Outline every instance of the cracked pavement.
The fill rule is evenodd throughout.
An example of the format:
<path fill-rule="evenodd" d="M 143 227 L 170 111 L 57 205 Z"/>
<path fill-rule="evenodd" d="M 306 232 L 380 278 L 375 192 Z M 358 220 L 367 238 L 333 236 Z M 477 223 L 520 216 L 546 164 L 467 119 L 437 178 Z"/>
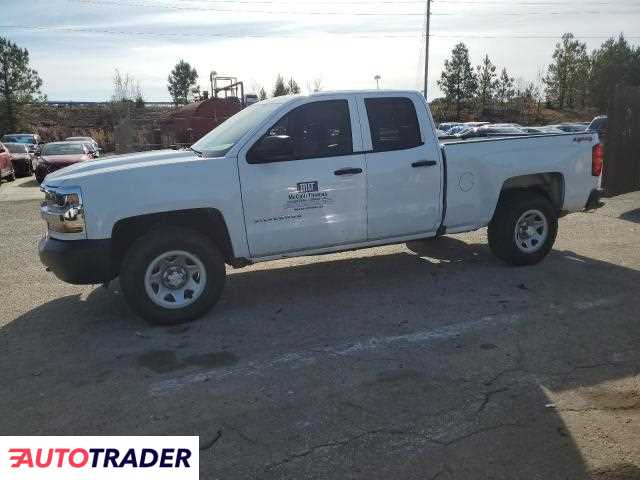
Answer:
<path fill-rule="evenodd" d="M 389 478 L 412 479 L 640 479 L 640 192 L 613 198 L 601 210 L 562 218 L 554 252 L 539 266 L 512 269 L 496 260 L 487 249 L 485 231 L 420 242 L 317 257 L 278 261 L 230 271 L 222 302 L 202 321 L 171 328 L 150 327 L 130 313 L 115 281 L 109 288 L 65 285 L 43 270 L 37 259 L 36 242 L 43 230 L 35 200 L 12 200 L 10 188 L 30 188 L 3 184 L 0 202 L 0 366 L 0 434 L 200 435 L 201 479 Z"/>

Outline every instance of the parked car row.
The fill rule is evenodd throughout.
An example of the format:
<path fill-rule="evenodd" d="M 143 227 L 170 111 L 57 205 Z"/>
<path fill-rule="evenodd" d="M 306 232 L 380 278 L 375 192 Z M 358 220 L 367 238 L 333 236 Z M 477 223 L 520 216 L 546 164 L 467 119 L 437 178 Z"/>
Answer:
<path fill-rule="evenodd" d="M 38 183 L 42 183 L 47 174 L 73 164 L 100 157 L 101 149 L 95 140 L 90 137 L 68 137 L 63 142 L 44 143 L 38 135 L 21 133 L 3 135 L 0 139 L 0 181 L 13 181 L 17 177 L 26 177 L 34 175 Z"/>
<path fill-rule="evenodd" d="M 35 175 L 36 179 L 39 184 L 43 182 L 46 175 L 62 168 L 81 162 L 87 161 L 96 158 L 95 153 L 92 151 L 87 143 L 64 141 L 66 142 L 55 142 L 46 144 L 43 148 L 36 167 Z"/>
<path fill-rule="evenodd" d="M 587 132 L 598 133 L 600 137 L 605 136 L 607 125 L 607 116 L 598 116 L 590 123 L 576 122 L 542 126 L 524 126 L 514 123 L 508 123 L 492 124 L 488 122 L 445 122 L 438 125 L 438 136 L 442 139 L 462 139 L 482 137 L 507 136 L 519 136 L 568 133 L 582 133 Z"/>

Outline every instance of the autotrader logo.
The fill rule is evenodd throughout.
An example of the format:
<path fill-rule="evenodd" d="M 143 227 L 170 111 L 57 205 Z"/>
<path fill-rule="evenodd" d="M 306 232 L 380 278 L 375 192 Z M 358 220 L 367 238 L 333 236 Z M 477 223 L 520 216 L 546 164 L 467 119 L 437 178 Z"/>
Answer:
<path fill-rule="evenodd" d="M 121 479 L 179 479 L 190 480 L 199 478 L 199 437 L 110 437 L 0 437 L 2 456 L 0 460 L 0 478 L 34 480 L 45 479 L 49 480 L 98 479 L 116 478 Z"/>

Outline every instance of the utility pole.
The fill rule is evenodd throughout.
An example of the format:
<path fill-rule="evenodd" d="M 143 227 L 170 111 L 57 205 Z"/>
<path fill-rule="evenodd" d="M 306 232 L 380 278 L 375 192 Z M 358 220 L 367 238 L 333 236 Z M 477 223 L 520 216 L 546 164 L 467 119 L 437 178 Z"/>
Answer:
<path fill-rule="evenodd" d="M 429 57 L 429 52 L 430 30 L 430 12 L 431 0 L 427 0 L 426 13 L 426 21 L 425 44 L 425 59 L 424 82 L 424 95 L 427 99 L 428 85 L 428 79 Z"/>
<path fill-rule="evenodd" d="M 375 75 L 374 78 L 376 81 L 377 90 L 378 89 L 380 89 L 379 82 L 381 78 L 382 77 L 378 74 L 379 75 Z"/>

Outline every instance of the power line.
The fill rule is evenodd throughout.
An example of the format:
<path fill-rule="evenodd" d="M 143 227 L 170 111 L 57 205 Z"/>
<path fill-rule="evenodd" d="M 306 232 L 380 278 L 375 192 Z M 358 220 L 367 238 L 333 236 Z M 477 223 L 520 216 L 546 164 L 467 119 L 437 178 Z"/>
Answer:
<path fill-rule="evenodd" d="M 298 34 L 275 33 L 255 34 L 243 34 L 237 35 L 206 32 L 208 33 L 188 32 L 151 32 L 94 28 L 87 27 L 45 26 L 15 25 L 0 25 L 0 28 L 54 32 L 81 33 L 100 33 L 118 35 L 162 37 L 224 38 L 298 38 L 302 36 Z M 347 32 L 342 33 L 338 32 L 313 32 L 317 34 L 348 36 L 358 38 L 418 38 L 423 32 L 416 32 L 412 34 L 388 34 L 384 33 L 354 34 Z"/>
<path fill-rule="evenodd" d="M 69 0 L 67 1 L 88 5 L 94 5 L 107 7 L 116 6 L 123 6 L 170 10 L 193 12 L 206 11 L 213 11 L 219 13 L 230 13 L 237 14 L 252 13 L 272 15 L 331 16 L 375 16 L 390 17 L 394 16 L 409 17 L 422 17 L 425 13 L 409 12 L 379 12 L 361 11 L 353 12 L 349 11 L 315 10 L 286 11 L 282 10 L 244 9 L 235 9 L 215 7 L 189 6 L 181 6 L 173 4 L 154 4 L 142 1 L 130 0 Z M 513 12 L 474 12 L 474 15 L 503 16 L 515 16 L 520 17 L 534 15 L 544 16 L 583 15 L 626 15 L 640 13 L 640 10 L 618 10 L 614 11 L 592 10 L 569 10 L 565 11 Z M 439 16 L 453 16 L 468 15 L 469 12 L 437 12 L 430 15 Z"/>
<path fill-rule="evenodd" d="M 89 0 L 67 0 L 73 2 L 87 5 L 110 6 L 126 6 L 148 8 L 159 9 L 194 12 L 205 11 L 213 11 L 219 13 L 230 13 L 237 14 L 250 13 L 267 14 L 290 15 L 302 15 L 306 16 L 319 15 L 360 16 L 382 16 L 386 17 L 395 16 L 423 16 L 423 13 L 403 12 L 356 12 L 334 11 L 281 11 L 254 9 L 224 9 L 217 7 L 189 7 L 185 6 L 152 4 L 132 1 L 111 1 Z"/>
<path fill-rule="evenodd" d="M 496 0 L 469 1 L 471 0 L 444 2 L 441 0 L 432 0 L 432 3 L 441 3 L 444 5 L 485 5 L 489 4 L 507 6 L 515 5 L 546 6 L 557 6 L 561 7 L 572 6 L 570 1 L 557 2 L 541 1 L 508 1 L 504 2 Z M 424 5 L 424 0 L 351 0 L 336 2 L 325 0 L 313 1 L 313 5 L 330 5 L 334 6 L 351 5 L 369 5 L 385 4 L 396 5 L 400 4 L 413 5 Z M 212 4 L 216 3 L 227 4 L 257 4 L 280 5 L 300 5 L 300 3 L 293 0 L 272 1 L 270 0 L 180 0 L 180 2 L 201 3 L 205 3 Z M 616 4 L 610 1 L 586 1 L 576 1 L 573 5 L 582 7 L 586 5 L 613 6 Z"/>
<path fill-rule="evenodd" d="M 526 0 L 522 1 L 514 1 L 502 2 L 494 0 L 484 0 L 480 1 L 467 0 L 446 2 L 446 6 L 465 5 L 485 5 L 508 6 L 514 5 L 525 6 L 552 6 L 561 7 L 572 6 L 570 2 L 529 1 Z M 586 5 L 590 6 L 594 5 L 601 6 L 614 6 L 619 5 L 615 2 L 607 1 L 590 1 L 587 0 L 583 1 L 578 1 L 573 4 L 576 6 L 582 6 Z M 440 3 L 445 4 L 441 0 L 432 0 L 438 4 Z"/>
<path fill-rule="evenodd" d="M 135 36 L 165 37 L 220 38 L 298 38 L 305 35 L 280 33 L 250 34 L 242 34 L 238 35 L 209 32 L 205 33 L 193 32 L 151 32 L 108 29 L 85 27 L 50 26 L 12 25 L 0 25 L 0 28 L 23 30 L 70 33 L 88 33 Z M 511 39 L 561 39 L 561 34 L 546 33 L 536 34 L 473 34 L 458 33 L 454 34 L 430 34 L 430 38 L 451 38 L 455 39 L 464 38 Z M 312 32 L 317 35 L 340 36 L 348 36 L 356 38 L 421 38 L 424 34 L 423 30 L 399 34 L 377 33 L 355 34 L 348 32 L 319 32 Z M 595 33 L 573 33 L 579 39 L 605 39 L 615 36 L 615 34 Z M 625 34 L 625 38 L 640 38 L 640 33 Z"/>
<path fill-rule="evenodd" d="M 563 34 L 509 34 L 505 35 L 501 34 L 469 34 L 461 33 L 459 34 L 441 34 L 431 35 L 432 37 L 445 38 L 469 38 L 506 39 L 561 39 Z M 587 34 L 574 33 L 574 35 L 578 40 L 583 39 L 595 39 L 616 37 L 618 33 L 601 34 L 585 33 Z M 640 38 L 640 33 L 628 34 L 624 33 L 624 38 Z"/>

